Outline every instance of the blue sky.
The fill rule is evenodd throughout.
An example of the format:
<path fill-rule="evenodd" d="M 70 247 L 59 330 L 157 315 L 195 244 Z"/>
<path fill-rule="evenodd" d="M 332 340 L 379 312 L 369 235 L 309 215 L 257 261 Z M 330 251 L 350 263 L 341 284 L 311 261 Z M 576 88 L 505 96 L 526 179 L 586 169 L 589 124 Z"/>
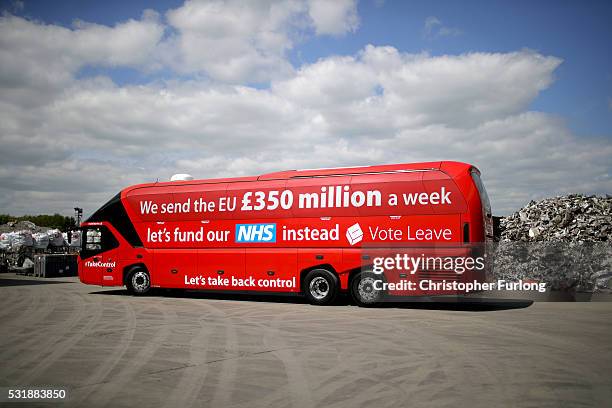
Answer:
<path fill-rule="evenodd" d="M 0 211 L 14 214 L 59 212 L 70 215 L 74 206 L 84 207 L 86 215 L 128 185 L 167 179 L 174 173 L 190 173 L 199 178 L 251 175 L 281 170 L 443 160 L 466 161 L 480 168 L 496 214 L 511 213 L 531 200 L 571 193 L 612 194 L 612 58 L 609 45 L 612 35 L 612 2 L 524 1 L 452 1 L 308 0 L 60 1 L 0 1 Z"/>
<path fill-rule="evenodd" d="M 323 37 L 311 36 L 297 44 L 288 56 L 297 67 L 331 55 L 355 54 L 367 44 L 393 46 L 404 52 L 412 53 L 427 52 L 433 55 L 458 54 L 469 52 L 507 52 L 525 48 L 561 58 L 564 62 L 555 72 L 556 82 L 531 103 L 531 109 L 560 115 L 574 132 L 581 136 L 612 136 L 612 2 L 608 1 L 387 1 L 362 0 L 358 4 L 360 24 L 356 32 L 345 36 Z M 60 24 L 68 27 L 76 20 L 109 25 L 132 18 L 137 19 L 147 7 L 161 13 L 181 6 L 181 0 L 163 1 L 158 0 L 146 1 L 63 1 L 25 0 L 16 14 L 30 17 L 51 24 Z M 134 69 L 85 68 L 82 75 L 105 73 L 121 84 L 148 81 L 157 76 L 166 76 L 164 72 L 146 76 Z M 446 35 L 424 35 L 424 21 L 434 15 L 443 26 L 457 31 Z M 3 0 L 1 9 L 15 11 L 15 2 Z"/>

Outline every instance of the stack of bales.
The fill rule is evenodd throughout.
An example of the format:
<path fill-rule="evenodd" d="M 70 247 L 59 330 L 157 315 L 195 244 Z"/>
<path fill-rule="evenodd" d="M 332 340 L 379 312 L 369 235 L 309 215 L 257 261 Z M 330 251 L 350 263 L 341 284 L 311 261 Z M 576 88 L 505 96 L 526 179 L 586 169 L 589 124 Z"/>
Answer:
<path fill-rule="evenodd" d="M 18 221 L 0 225 L 0 254 L 2 255 L 3 265 L 13 267 L 26 267 L 31 264 L 34 253 L 41 252 L 65 252 L 68 245 L 68 235 L 57 229 L 51 229 L 37 226 L 33 223 L 28 221 Z M 71 233 L 72 239 L 69 247 L 76 248 L 80 247 L 80 231 L 75 231 Z"/>

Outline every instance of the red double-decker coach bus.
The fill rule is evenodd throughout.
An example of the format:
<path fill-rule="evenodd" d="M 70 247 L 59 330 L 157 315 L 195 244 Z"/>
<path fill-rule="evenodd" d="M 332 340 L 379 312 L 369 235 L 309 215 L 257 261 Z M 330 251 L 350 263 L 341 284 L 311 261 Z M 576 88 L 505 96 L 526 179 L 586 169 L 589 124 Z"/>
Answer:
<path fill-rule="evenodd" d="M 82 225 L 83 237 L 79 260 L 79 276 L 82 283 L 106 286 L 125 286 L 132 294 L 141 295 L 155 288 L 302 294 L 313 304 L 328 304 L 341 292 L 349 292 L 359 305 L 376 303 L 382 294 L 419 296 L 457 293 L 454 289 L 438 285 L 432 289 L 416 286 L 409 290 L 402 286 L 389 284 L 428 278 L 428 282 L 483 280 L 484 273 L 476 268 L 468 268 L 460 274 L 440 268 L 415 268 L 411 271 L 389 270 L 377 275 L 371 267 L 382 248 L 412 248 L 401 253 L 419 253 L 420 257 L 445 251 L 455 257 L 468 253 L 473 244 L 482 243 L 492 238 L 493 231 L 490 205 L 477 168 L 464 162 L 435 162 L 310 170 L 292 170 L 251 177 L 163 182 L 136 185 L 124 189 L 99 209 Z M 376 279 L 384 281 L 385 287 L 376 284 Z"/>

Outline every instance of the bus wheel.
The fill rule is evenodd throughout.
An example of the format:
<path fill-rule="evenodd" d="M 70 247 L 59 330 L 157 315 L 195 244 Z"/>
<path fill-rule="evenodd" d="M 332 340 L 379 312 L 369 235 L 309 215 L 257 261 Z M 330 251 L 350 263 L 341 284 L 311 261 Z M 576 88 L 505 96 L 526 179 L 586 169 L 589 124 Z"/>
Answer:
<path fill-rule="evenodd" d="M 381 277 L 371 272 L 360 272 L 351 280 L 350 293 L 352 298 L 356 304 L 362 307 L 369 307 L 377 305 L 382 299 L 384 292 L 375 288 L 375 282 L 381 280 Z"/>
<path fill-rule="evenodd" d="M 151 287 L 150 276 L 145 270 L 141 269 L 136 269 L 130 274 L 126 284 L 129 293 L 133 295 L 143 295 L 149 292 Z"/>
<path fill-rule="evenodd" d="M 323 305 L 330 304 L 336 298 L 338 291 L 338 280 L 336 276 L 328 270 L 322 269 L 316 269 L 307 273 L 307 274 L 304 280 L 304 293 L 311 304 L 316 305 Z"/>

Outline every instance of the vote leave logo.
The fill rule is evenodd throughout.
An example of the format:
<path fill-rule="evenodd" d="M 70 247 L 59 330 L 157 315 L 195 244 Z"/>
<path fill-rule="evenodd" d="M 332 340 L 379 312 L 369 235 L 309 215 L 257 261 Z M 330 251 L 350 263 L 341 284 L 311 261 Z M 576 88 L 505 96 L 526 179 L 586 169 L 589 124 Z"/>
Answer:
<path fill-rule="evenodd" d="M 347 229 L 346 233 L 346 237 L 348 241 L 351 245 L 354 245 L 362 241 L 363 237 L 363 232 L 359 224 L 360 223 L 355 223 Z"/>

